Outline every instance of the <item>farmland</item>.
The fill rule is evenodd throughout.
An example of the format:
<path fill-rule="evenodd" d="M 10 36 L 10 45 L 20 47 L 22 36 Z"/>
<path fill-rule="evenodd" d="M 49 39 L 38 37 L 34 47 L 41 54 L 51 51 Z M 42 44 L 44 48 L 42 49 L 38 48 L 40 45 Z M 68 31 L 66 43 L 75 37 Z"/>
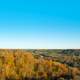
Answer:
<path fill-rule="evenodd" d="M 34 49 L 30 50 L 12 49 L 1 49 L 0 52 L 0 80 L 80 80 L 80 50 L 55 50 L 51 49 L 47 50 L 43 49 L 39 50 L 36 49 L 35 51 Z"/>

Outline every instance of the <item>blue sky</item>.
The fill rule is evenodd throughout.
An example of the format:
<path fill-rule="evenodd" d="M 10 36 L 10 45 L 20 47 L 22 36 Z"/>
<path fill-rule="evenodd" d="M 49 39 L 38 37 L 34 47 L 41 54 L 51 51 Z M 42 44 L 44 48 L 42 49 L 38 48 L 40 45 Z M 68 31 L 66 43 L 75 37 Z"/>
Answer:
<path fill-rule="evenodd" d="M 29 48 L 27 49 L 36 48 L 55 48 L 80 48 L 80 0 L 0 0 L 0 48 Z"/>

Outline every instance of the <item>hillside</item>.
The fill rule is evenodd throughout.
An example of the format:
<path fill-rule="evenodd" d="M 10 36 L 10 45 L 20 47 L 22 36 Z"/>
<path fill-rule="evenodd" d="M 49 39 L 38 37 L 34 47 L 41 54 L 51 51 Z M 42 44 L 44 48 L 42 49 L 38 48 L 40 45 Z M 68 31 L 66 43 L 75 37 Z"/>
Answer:
<path fill-rule="evenodd" d="M 63 50 L 7 50 L 3 49 L 3 51 L 1 48 L 0 53 L 0 80 L 80 80 L 80 66 L 74 66 L 67 64 L 69 63 L 73 61 L 74 64 L 74 61 L 72 60 L 75 60 L 75 62 L 79 62 L 77 61 L 78 59 L 77 57 L 79 57 L 79 59 L 80 61 L 80 57 L 79 56 L 71 57 L 73 56 L 65 55 L 64 55 L 60 52 L 63 52 Z M 60 56 L 63 55 L 62 57 Z M 66 63 L 67 61 L 68 63 Z"/>

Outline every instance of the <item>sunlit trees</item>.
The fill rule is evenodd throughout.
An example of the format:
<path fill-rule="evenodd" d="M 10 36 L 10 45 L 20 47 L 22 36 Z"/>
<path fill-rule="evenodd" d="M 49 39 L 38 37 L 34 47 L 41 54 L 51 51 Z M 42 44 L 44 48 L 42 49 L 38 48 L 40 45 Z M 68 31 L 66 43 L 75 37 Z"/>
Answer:
<path fill-rule="evenodd" d="M 50 59 L 50 60 L 39 57 L 40 58 L 35 58 L 33 54 L 30 52 L 29 52 L 22 50 L 2 50 L 0 53 L 0 80 L 3 79 L 9 78 L 7 79 L 21 80 L 27 78 L 31 78 L 29 79 L 33 78 L 37 78 L 35 79 L 42 78 L 46 79 L 48 78 L 57 76 L 58 77 L 61 75 L 65 75 L 68 71 L 68 70 L 67 66 L 58 62 L 52 61 L 52 59 Z"/>

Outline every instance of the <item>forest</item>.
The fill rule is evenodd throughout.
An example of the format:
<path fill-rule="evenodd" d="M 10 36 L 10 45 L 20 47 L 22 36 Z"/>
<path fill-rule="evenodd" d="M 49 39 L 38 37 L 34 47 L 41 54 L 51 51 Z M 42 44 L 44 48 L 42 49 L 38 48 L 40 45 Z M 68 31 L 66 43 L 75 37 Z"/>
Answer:
<path fill-rule="evenodd" d="M 45 49 L 40 50 L 36 49 L 37 50 L 33 50 L 17 49 L 0 49 L 0 80 L 80 80 L 80 50 L 51 50 L 53 49 L 49 50 L 43 50 Z"/>

